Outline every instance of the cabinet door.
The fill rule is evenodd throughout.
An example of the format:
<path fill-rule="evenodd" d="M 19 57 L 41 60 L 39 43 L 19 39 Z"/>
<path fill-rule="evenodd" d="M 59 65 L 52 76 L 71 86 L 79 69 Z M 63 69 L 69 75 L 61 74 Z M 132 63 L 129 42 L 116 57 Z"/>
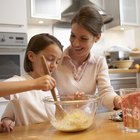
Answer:
<path fill-rule="evenodd" d="M 121 24 L 124 25 L 139 25 L 140 22 L 139 21 L 140 18 L 139 13 L 140 12 L 139 7 L 140 9 L 139 3 L 140 5 L 139 0 L 120 0 L 120 12 Z"/>
<path fill-rule="evenodd" d="M 31 17 L 36 18 L 51 19 L 61 19 L 61 13 L 60 4 L 60 0 L 31 0 Z"/>
<path fill-rule="evenodd" d="M 6 28 L 9 32 L 10 27 L 13 32 L 13 30 L 16 31 L 25 31 L 27 26 L 26 5 L 26 0 L 0 0 L 0 27 L 1 31 L 6 30 Z"/>
<path fill-rule="evenodd" d="M 118 29 L 119 29 L 119 31 L 121 26 L 127 29 L 134 29 L 132 28 L 140 26 L 140 0 L 103 0 L 104 2 L 104 8 L 107 13 L 112 15 L 113 17 L 113 21 L 106 25 L 105 29 Z"/>

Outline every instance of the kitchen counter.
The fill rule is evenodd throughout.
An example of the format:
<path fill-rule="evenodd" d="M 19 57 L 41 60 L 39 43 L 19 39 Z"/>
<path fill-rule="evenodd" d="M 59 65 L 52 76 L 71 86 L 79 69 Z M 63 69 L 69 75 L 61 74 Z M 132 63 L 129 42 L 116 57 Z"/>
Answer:
<path fill-rule="evenodd" d="M 0 140 L 77 140 L 75 139 L 80 140 L 139 140 L 140 138 L 140 133 L 128 133 L 123 131 L 122 122 L 113 122 L 113 121 L 108 119 L 110 112 L 108 113 L 100 113 L 96 118 L 96 126 L 95 123 L 92 127 L 85 131 L 72 133 L 66 133 L 58 131 L 49 124 L 44 123 L 40 124 L 36 124 L 28 126 L 16 127 L 15 127 L 14 131 L 8 134 L 9 133 L 3 132 L 5 133 L 0 133 Z"/>
<path fill-rule="evenodd" d="M 109 73 L 111 74 L 116 73 L 136 73 L 140 72 L 140 70 L 138 69 L 109 69 Z"/>

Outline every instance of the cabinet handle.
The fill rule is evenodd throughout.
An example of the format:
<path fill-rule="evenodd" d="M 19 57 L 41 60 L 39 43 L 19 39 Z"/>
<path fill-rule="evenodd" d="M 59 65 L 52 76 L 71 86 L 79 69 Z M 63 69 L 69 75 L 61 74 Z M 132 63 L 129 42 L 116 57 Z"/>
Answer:
<path fill-rule="evenodd" d="M 10 24 L 0 23 L 0 26 L 7 27 L 11 26 L 12 27 L 23 27 L 25 25 L 17 24 Z"/>

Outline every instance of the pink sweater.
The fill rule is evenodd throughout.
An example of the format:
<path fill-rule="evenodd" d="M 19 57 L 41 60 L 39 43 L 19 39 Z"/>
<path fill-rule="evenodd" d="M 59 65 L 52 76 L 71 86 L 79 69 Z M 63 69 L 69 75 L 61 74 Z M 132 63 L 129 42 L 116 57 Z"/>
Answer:
<path fill-rule="evenodd" d="M 100 97 L 101 104 L 102 104 L 108 108 L 109 109 L 113 109 L 113 100 L 116 95 L 117 95 L 114 91 L 111 85 L 108 71 L 108 67 L 105 58 L 101 56 L 102 57 L 96 57 L 92 54 L 91 53 L 89 59 L 80 66 L 77 69 L 76 67 L 72 61 L 72 60 L 68 54 L 69 47 L 64 52 L 62 60 L 59 65 L 57 70 L 54 74 L 57 84 L 57 88 L 60 95 L 67 94 L 71 94 L 77 91 L 82 91 L 86 93 L 87 94 L 98 94 Z"/>

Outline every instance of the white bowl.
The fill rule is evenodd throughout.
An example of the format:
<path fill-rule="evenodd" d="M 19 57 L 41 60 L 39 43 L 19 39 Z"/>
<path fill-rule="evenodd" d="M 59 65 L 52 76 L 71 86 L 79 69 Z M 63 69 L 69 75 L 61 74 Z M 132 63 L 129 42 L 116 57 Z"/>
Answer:
<path fill-rule="evenodd" d="M 123 69 L 129 69 L 132 65 L 134 61 L 135 60 L 119 60 L 117 61 L 113 61 L 113 65 L 118 68 Z"/>

